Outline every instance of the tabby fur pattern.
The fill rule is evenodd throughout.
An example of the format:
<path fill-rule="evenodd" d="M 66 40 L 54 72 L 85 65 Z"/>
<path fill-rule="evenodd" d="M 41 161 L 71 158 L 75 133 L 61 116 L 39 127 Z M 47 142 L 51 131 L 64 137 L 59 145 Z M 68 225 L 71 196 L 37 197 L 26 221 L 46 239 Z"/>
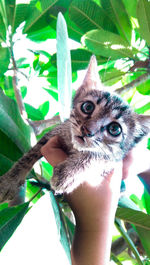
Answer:
<path fill-rule="evenodd" d="M 58 193 L 67 193 L 71 192 L 82 183 L 88 179 L 92 182 L 97 184 L 101 183 L 101 180 L 112 170 L 114 163 L 123 159 L 134 146 L 143 139 L 143 137 L 147 136 L 150 130 L 150 116 L 139 115 L 135 113 L 127 103 L 126 103 L 116 94 L 111 93 L 104 88 L 100 81 L 97 68 L 97 64 L 95 56 L 92 56 L 84 79 L 82 84 L 77 91 L 73 100 L 70 118 L 43 136 L 39 142 L 17 162 L 14 165 L 7 173 L 0 177 L 0 201 L 11 200 L 14 198 L 20 186 L 24 184 L 26 177 L 36 161 L 42 157 L 40 149 L 52 137 L 56 135 L 59 136 L 62 146 L 62 147 L 68 155 L 68 158 L 63 162 L 59 164 L 54 168 L 54 173 L 51 182 L 52 188 Z"/>

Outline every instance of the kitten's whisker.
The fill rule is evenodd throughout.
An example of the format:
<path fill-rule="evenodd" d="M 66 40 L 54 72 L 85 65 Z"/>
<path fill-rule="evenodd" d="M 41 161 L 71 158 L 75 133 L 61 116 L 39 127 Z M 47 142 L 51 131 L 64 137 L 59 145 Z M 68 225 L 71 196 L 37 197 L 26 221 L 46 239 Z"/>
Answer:
<path fill-rule="evenodd" d="M 106 150 L 102 148 L 99 144 L 99 142 L 96 138 L 96 140 L 94 140 L 94 142 L 102 151 L 106 156 L 109 156 L 109 154 L 107 154 Z M 103 145 L 105 145 L 107 148 L 107 146 L 104 142 Z"/>

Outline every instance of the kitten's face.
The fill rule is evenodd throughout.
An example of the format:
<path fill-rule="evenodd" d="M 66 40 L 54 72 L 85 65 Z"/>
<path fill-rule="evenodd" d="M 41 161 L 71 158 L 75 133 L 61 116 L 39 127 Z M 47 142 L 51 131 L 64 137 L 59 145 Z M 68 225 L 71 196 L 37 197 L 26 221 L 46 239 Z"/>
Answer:
<path fill-rule="evenodd" d="M 96 90 L 86 91 L 82 87 L 82 93 L 78 92 L 74 100 L 74 104 L 73 109 L 71 113 L 71 119 L 72 141 L 75 148 L 80 151 L 90 151 L 95 152 L 106 159 L 110 159 L 114 158 L 117 160 L 122 159 L 124 156 L 145 133 L 141 130 L 141 125 L 137 119 L 137 115 L 130 109 L 129 105 L 125 103 L 117 96 L 108 92 L 104 91 L 100 91 Z"/>

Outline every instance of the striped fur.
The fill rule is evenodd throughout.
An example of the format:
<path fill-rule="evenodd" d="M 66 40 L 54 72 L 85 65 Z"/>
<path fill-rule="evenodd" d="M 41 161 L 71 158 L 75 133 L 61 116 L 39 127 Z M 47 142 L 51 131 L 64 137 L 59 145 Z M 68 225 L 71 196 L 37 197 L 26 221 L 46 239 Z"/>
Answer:
<path fill-rule="evenodd" d="M 103 178 L 105 176 L 112 170 L 114 163 L 124 158 L 132 148 L 148 134 L 150 130 L 150 116 L 137 115 L 120 97 L 105 90 L 101 84 L 99 79 L 95 57 L 92 57 L 84 80 L 81 86 L 77 91 L 74 99 L 70 119 L 58 126 L 48 133 L 27 153 L 5 174 L 0 177 L 0 201 L 8 200 L 12 200 L 18 191 L 19 187 L 24 183 L 27 175 L 36 161 L 42 156 L 40 150 L 43 145 L 53 136 L 58 135 L 62 143 L 62 147 L 68 155 L 68 158 L 54 169 L 54 174 L 51 183 L 52 188 L 59 193 L 68 192 L 66 193 L 72 192 L 75 188 L 88 179 L 92 183 L 99 184 Z"/>

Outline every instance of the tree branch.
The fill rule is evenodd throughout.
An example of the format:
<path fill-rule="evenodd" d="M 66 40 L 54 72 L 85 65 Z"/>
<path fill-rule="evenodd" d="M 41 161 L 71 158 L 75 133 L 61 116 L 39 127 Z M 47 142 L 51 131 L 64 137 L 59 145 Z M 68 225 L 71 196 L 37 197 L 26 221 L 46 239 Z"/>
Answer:
<path fill-rule="evenodd" d="M 10 53 L 10 57 L 12 62 L 13 68 L 13 86 L 17 103 L 20 113 L 23 119 L 23 120 L 27 120 L 27 113 L 26 113 L 20 90 L 18 86 L 17 69 L 16 61 L 15 60 L 13 50 L 13 44 L 11 32 L 10 31 L 9 38 L 9 43 L 8 48 Z M 12 206 L 20 204 L 24 202 L 25 200 L 25 194 L 26 186 L 24 185 L 20 187 L 18 192 L 15 197 L 9 204 L 9 206 Z"/>
<path fill-rule="evenodd" d="M 9 206 L 13 206 L 18 205 L 24 203 L 25 199 L 26 184 L 25 184 L 21 186 L 20 185 L 18 193 L 16 195 L 13 200 L 9 202 Z"/>
<path fill-rule="evenodd" d="M 116 254 L 116 256 L 120 254 L 128 248 L 129 246 L 123 237 L 120 237 L 112 243 L 111 251 L 115 256 Z M 130 228 L 127 232 L 130 237 L 134 243 L 140 250 L 142 253 L 142 255 L 144 250 L 139 239 L 138 235 L 134 229 L 132 228 Z"/>
<path fill-rule="evenodd" d="M 18 86 L 17 70 L 17 67 L 14 56 L 13 51 L 12 44 L 9 48 L 12 62 L 13 66 L 13 86 L 15 94 L 16 99 L 19 109 L 20 113 L 23 118 L 23 119 L 27 119 L 27 116 L 24 105 L 22 98 L 22 96 L 20 90 Z"/>
<path fill-rule="evenodd" d="M 135 87 L 141 84 L 149 79 L 150 79 L 150 72 L 148 72 L 140 76 L 136 79 L 124 86 L 118 89 L 116 89 L 116 92 L 119 94 L 125 93 L 126 92 L 130 90 L 130 89 Z"/>

